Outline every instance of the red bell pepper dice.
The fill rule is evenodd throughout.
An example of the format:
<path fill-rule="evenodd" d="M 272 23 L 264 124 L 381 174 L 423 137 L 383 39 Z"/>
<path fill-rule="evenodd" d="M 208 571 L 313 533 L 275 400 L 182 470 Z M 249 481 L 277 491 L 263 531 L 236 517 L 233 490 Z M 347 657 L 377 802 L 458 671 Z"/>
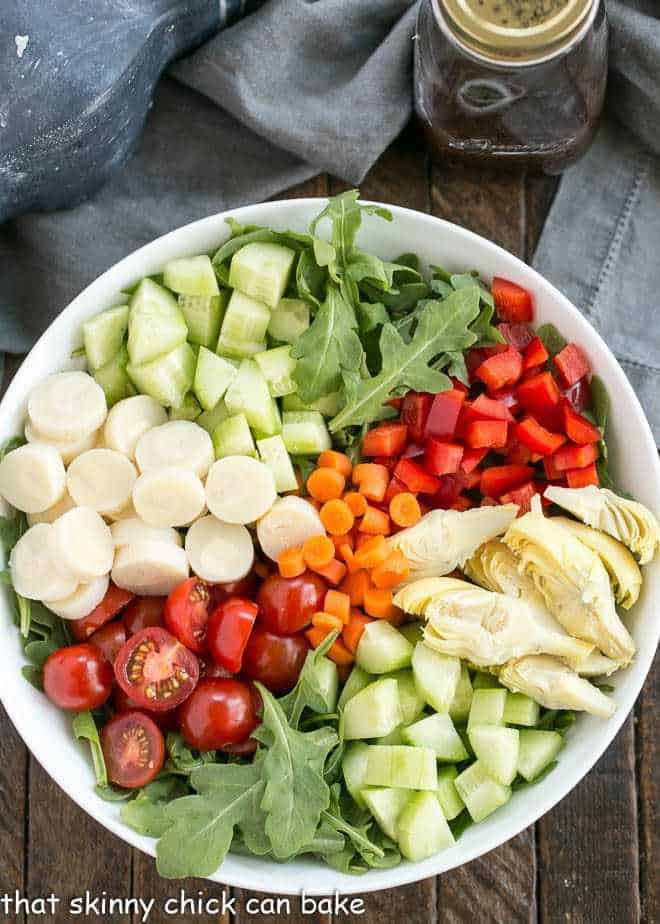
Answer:
<path fill-rule="evenodd" d="M 545 456 L 553 455 L 566 441 L 566 437 L 561 434 L 552 432 L 541 425 L 532 416 L 528 416 L 516 425 L 515 432 L 519 441 L 533 452 Z"/>
<path fill-rule="evenodd" d="M 526 446 L 518 442 L 514 441 L 507 450 L 505 457 L 507 464 L 529 464 L 532 460 L 532 451 Z"/>
<path fill-rule="evenodd" d="M 475 376 L 484 383 L 491 393 L 516 383 L 522 374 L 522 355 L 513 347 L 509 346 L 505 351 L 497 354 L 484 361 L 476 370 Z"/>
<path fill-rule="evenodd" d="M 575 411 L 569 402 L 565 398 L 562 401 L 562 408 L 564 416 L 564 428 L 567 435 L 572 442 L 581 445 L 589 444 L 600 441 L 601 437 L 601 433 L 599 429 L 586 418 Z"/>
<path fill-rule="evenodd" d="M 508 346 L 506 343 L 502 344 L 501 343 L 488 347 L 471 348 L 465 355 L 466 368 L 471 382 L 475 381 L 475 373 L 477 368 L 486 360 L 491 357 L 507 350 Z"/>
<path fill-rule="evenodd" d="M 570 488 L 580 488 L 591 485 L 599 486 L 599 477 L 596 465 L 592 463 L 582 468 L 574 469 L 570 469 L 565 472 L 567 483 Z"/>
<path fill-rule="evenodd" d="M 522 353 L 535 338 L 534 332 L 528 324 L 520 323 L 499 323 L 497 328 L 507 342 Z"/>
<path fill-rule="evenodd" d="M 582 446 L 572 444 L 566 445 L 559 449 L 553 456 L 553 462 L 556 469 L 561 472 L 565 472 L 571 469 L 579 469 L 584 468 L 597 460 L 599 453 L 599 449 L 598 444 L 594 443 Z"/>
<path fill-rule="evenodd" d="M 477 420 L 467 424 L 465 430 L 465 444 L 471 448 L 486 448 L 493 449 L 500 448 L 506 445 L 507 441 L 508 422 L 499 420 Z"/>
<path fill-rule="evenodd" d="M 534 482 L 530 480 L 519 487 L 505 494 L 500 497 L 500 503 L 504 504 L 511 503 L 517 504 L 519 508 L 518 517 L 531 511 L 531 501 L 537 492 L 537 490 Z"/>
<path fill-rule="evenodd" d="M 433 475 L 439 476 L 456 473 L 459 468 L 465 449 L 460 445 L 429 438 L 426 444 L 424 463 L 426 470 Z"/>
<path fill-rule="evenodd" d="M 424 455 L 425 449 L 423 444 L 414 443 L 410 443 L 405 449 L 402 454 L 402 457 L 407 458 L 415 458 Z"/>
<path fill-rule="evenodd" d="M 439 480 L 439 486 L 432 500 L 433 508 L 450 509 L 460 495 L 464 487 L 463 479 L 458 475 L 453 475 L 442 476 Z"/>
<path fill-rule="evenodd" d="M 516 284 L 500 277 L 494 277 L 491 288 L 497 312 L 502 321 L 511 322 L 531 322 L 533 317 L 533 307 L 531 295 L 527 290 Z"/>
<path fill-rule="evenodd" d="M 406 446 L 407 438 L 407 426 L 403 423 L 396 423 L 392 422 L 379 425 L 368 431 L 363 440 L 362 451 L 364 456 L 381 456 L 390 457 L 400 455 Z"/>
<path fill-rule="evenodd" d="M 490 467 L 483 471 L 481 479 L 480 488 L 482 495 L 495 498 L 499 498 L 503 494 L 511 491 L 533 478 L 534 470 L 528 465 L 504 465 Z"/>
<path fill-rule="evenodd" d="M 564 473 L 556 468 L 555 464 L 551 456 L 546 456 L 543 460 L 543 464 L 546 477 L 549 482 L 556 482 L 564 480 Z"/>
<path fill-rule="evenodd" d="M 517 395 L 515 389 L 504 389 L 504 390 L 493 392 L 491 396 L 494 400 L 500 401 L 505 405 L 512 415 L 516 415 L 520 407 Z"/>
<path fill-rule="evenodd" d="M 574 343 L 569 343 L 566 347 L 555 356 L 553 362 L 558 374 L 561 384 L 568 389 L 590 372 L 590 366 L 588 360 L 579 346 Z"/>
<path fill-rule="evenodd" d="M 570 403 L 574 410 L 580 413 L 589 408 L 591 404 L 591 388 L 586 377 L 576 382 L 571 388 L 564 391 L 562 396 Z"/>
<path fill-rule="evenodd" d="M 513 415 L 503 400 L 490 398 L 486 394 L 481 394 L 472 402 L 466 403 L 465 415 L 467 421 L 478 419 L 513 421 Z"/>
<path fill-rule="evenodd" d="M 463 495 L 459 495 L 451 506 L 451 509 L 463 512 L 475 506 L 473 502 L 467 497 Z"/>
<path fill-rule="evenodd" d="M 419 443 L 423 441 L 426 422 L 427 417 L 433 402 L 433 395 L 425 393 L 410 391 L 404 397 L 401 409 L 401 421 L 407 425 L 408 429 L 408 436 L 412 442 Z"/>
<path fill-rule="evenodd" d="M 519 384 L 517 391 L 517 396 L 521 406 L 530 413 L 545 426 L 552 430 L 558 430 L 562 424 L 562 417 L 559 404 L 560 400 L 560 391 L 551 373 L 546 371 L 532 376 Z"/>
<path fill-rule="evenodd" d="M 534 368 L 542 366 L 548 359 L 549 355 L 542 341 L 539 337 L 535 337 L 525 349 L 523 359 L 523 371 L 527 371 Z"/>
<path fill-rule="evenodd" d="M 468 474 L 475 470 L 479 464 L 488 453 L 488 448 L 482 449 L 465 449 L 461 462 L 460 468 L 464 473 Z"/>
<path fill-rule="evenodd" d="M 431 494 L 435 494 L 440 485 L 439 479 L 425 471 L 423 467 L 410 459 L 402 458 L 398 463 L 394 471 L 395 477 L 406 485 L 409 490 L 415 493 Z"/>
<path fill-rule="evenodd" d="M 432 404 L 426 419 L 425 432 L 425 437 L 450 438 L 454 436 L 459 415 L 465 399 L 465 392 L 457 389 L 449 389 L 434 396 Z"/>
<path fill-rule="evenodd" d="M 388 399 L 385 403 L 390 406 L 394 408 L 398 411 L 401 409 L 403 401 L 403 397 L 395 397 Z"/>
<path fill-rule="evenodd" d="M 461 470 L 461 476 L 463 480 L 465 490 L 471 490 L 477 488 L 480 484 L 482 474 L 481 470 L 476 469 L 467 474 Z"/>
<path fill-rule="evenodd" d="M 458 390 L 466 394 L 469 390 L 467 386 L 462 382 L 458 379 L 456 377 L 450 376 L 450 379 L 452 383 L 453 388 Z"/>
<path fill-rule="evenodd" d="M 401 493 L 405 493 L 409 492 L 408 487 L 396 477 L 392 477 L 389 482 L 383 501 L 383 506 L 388 509 L 390 501 L 397 495 Z"/>

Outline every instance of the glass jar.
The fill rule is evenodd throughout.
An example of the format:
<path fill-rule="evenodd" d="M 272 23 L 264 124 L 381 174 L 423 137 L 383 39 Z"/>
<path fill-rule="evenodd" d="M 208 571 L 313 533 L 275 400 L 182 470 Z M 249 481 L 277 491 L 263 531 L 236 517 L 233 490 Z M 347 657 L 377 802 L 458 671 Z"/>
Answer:
<path fill-rule="evenodd" d="M 602 0 L 422 0 L 418 16 L 415 50 L 415 110 L 433 149 L 447 161 L 495 166 L 520 166 L 551 174 L 559 173 L 583 155 L 593 139 L 603 104 L 607 72 L 607 21 Z"/>

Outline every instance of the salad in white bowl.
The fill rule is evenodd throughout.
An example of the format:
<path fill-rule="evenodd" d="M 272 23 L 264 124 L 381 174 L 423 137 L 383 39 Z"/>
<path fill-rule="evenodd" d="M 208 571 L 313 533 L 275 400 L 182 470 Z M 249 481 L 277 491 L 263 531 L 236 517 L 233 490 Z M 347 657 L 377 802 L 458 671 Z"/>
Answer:
<path fill-rule="evenodd" d="M 567 341 L 552 323 L 538 324 L 533 296 L 517 280 L 424 264 L 413 252 L 385 261 L 356 243 L 363 214 L 385 222 L 392 215 L 349 192 L 332 199 L 304 233 L 230 222 L 231 237 L 213 251 L 173 259 L 118 293 L 113 306 L 84 320 L 74 367 L 51 373 L 29 389 L 21 429 L 5 446 L 0 464 L 1 527 L 28 680 L 73 718 L 73 732 L 91 743 L 98 798 L 119 803 L 122 823 L 156 840 L 157 868 L 167 877 L 215 876 L 229 853 L 282 861 L 310 855 L 343 874 L 392 869 L 404 860 L 422 862 L 454 849 L 468 828 L 509 810 L 517 790 L 539 783 L 562 762 L 564 743 L 580 733 L 579 712 L 610 721 L 618 706 L 611 679 L 635 660 L 637 646 L 628 624 L 660 542 L 660 528 L 653 512 L 620 489 L 608 466 L 608 391 L 579 341 Z"/>

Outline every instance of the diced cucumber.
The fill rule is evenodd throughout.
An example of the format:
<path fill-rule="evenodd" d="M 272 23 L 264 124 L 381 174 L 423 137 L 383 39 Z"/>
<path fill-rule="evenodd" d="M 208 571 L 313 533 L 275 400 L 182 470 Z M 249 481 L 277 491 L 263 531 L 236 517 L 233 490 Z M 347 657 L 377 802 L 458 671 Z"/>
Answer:
<path fill-rule="evenodd" d="M 459 762 L 468 758 L 468 754 L 458 733 L 449 715 L 445 713 L 436 713 L 414 723 L 404 730 L 403 736 L 407 744 L 432 749 L 437 759 L 446 762 Z"/>
<path fill-rule="evenodd" d="M 472 685 L 474 690 L 483 689 L 503 689 L 497 677 L 491 673 L 479 671 L 474 676 L 472 680 Z"/>
<path fill-rule="evenodd" d="M 532 729 L 523 729 L 519 731 L 520 744 L 517 769 L 521 776 L 529 782 L 533 780 L 555 759 L 563 744 L 563 737 L 558 732 Z"/>
<path fill-rule="evenodd" d="M 179 295 L 178 300 L 179 307 L 187 324 L 189 341 L 214 350 L 217 345 L 223 313 L 229 297 L 228 290 L 223 290 L 217 295 L 207 296 Z"/>
<path fill-rule="evenodd" d="M 424 708 L 424 701 L 417 690 L 414 682 L 414 678 L 411 670 L 400 670 L 388 675 L 397 680 L 399 691 L 399 696 L 403 718 L 403 725 L 409 725 L 420 717 Z"/>
<path fill-rule="evenodd" d="M 110 363 L 120 350 L 127 332 L 129 309 L 127 305 L 122 305 L 102 312 L 83 324 L 83 337 L 85 352 L 90 369 L 94 371 Z"/>
<path fill-rule="evenodd" d="M 387 735 L 401 724 L 402 720 L 397 681 L 390 679 L 381 679 L 370 684 L 345 703 L 343 715 L 344 721 L 344 736 L 345 740 L 362 739 Z"/>
<path fill-rule="evenodd" d="M 449 708 L 449 714 L 453 721 L 458 722 L 462 722 L 466 721 L 469 715 L 473 694 L 473 690 L 468 667 L 463 663 L 461 666 L 460 676 L 454 697 Z"/>
<path fill-rule="evenodd" d="M 423 642 L 419 642 L 414 649 L 412 657 L 412 667 L 416 686 L 420 694 L 429 705 L 439 712 L 447 712 L 454 698 L 457 689 L 461 671 L 460 659 L 441 654 L 431 648 Z"/>
<path fill-rule="evenodd" d="M 419 642 L 423 641 L 423 633 L 424 623 L 417 621 L 406 623 L 399 627 L 399 631 L 404 635 L 411 644 L 415 645 Z"/>
<path fill-rule="evenodd" d="M 203 409 L 207 411 L 213 409 L 224 395 L 239 371 L 234 364 L 211 351 L 204 346 L 200 346 L 194 378 L 193 389 Z"/>
<path fill-rule="evenodd" d="M 375 620 L 366 626 L 359 641 L 356 652 L 356 663 L 364 670 L 373 674 L 384 674 L 404 668 L 410 665 L 413 647 L 392 625 L 385 620 Z"/>
<path fill-rule="evenodd" d="M 288 451 L 294 455 L 316 455 L 325 450 L 330 449 L 332 444 L 326 425 L 320 412 L 314 411 L 306 412 L 284 412 L 282 419 L 282 435 Z"/>
<path fill-rule="evenodd" d="M 470 742 L 477 758 L 489 775 L 498 782 L 504 785 L 510 785 L 516 775 L 517 771 L 519 752 L 519 734 L 518 730 L 499 725 L 472 725 L 469 731 Z"/>
<path fill-rule="evenodd" d="M 294 251 L 279 244 L 268 242 L 251 242 L 239 249 L 232 257 L 229 273 L 229 285 L 253 298 L 258 299 L 273 308 L 278 304 L 285 291 L 295 256 Z"/>
<path fill-rule="evenodd" d="M 356 664 L 352 669 L 340 694 L 338 702 L 338 708 L 342 709 L 349 700 L 358 693 L 369 685 L 375 678 L 358 666 Z"/>
<path fill-rule="evenodd" d="M 188 392 L 185 396 L 183 402 L 179 408 L 171 408 L 169 414 L 170 420 L 186 420 L 195 421 L 200 415 L 202 410 L 197 400 L 192 392 Z"/>
<path fill-rule="evenodd" d="M 300 411 L 318 411 L 325 417 L 334 417 L 341 409 L 343 405 L 341 394 L 338 392 L 333 392 L 319 398 L 310 404 L 305 404 L 296 393 L 284 396 L 282 403 L 283 411 L 299 412 Z"/>
<path fill-rule="evenodd" d="M 405 725 L 401 724 L 387 735 L 371 739 L 369 739 L 369 743 L 373 745 L 402 745 L 407 743 L 403 740 L 403 735 L 402 733 Z"/>
<path fill-rule="evenodd" d="M 224 400 L 230 414 L 244 414 L 250 427 L 264 435 L 269 436 L 279 432 L 280 426 L 279 414 L 276 405 L 271 396 L 266 381 L 254 360 L 244 359 L 241 363 L 237 373 L 226 392 Z"/>
<path fill-rule="evenodd" d="M 362 793 L 365 786 L 364 778 L 367 770 L 369 746 L 361 741 L 355 741 L 347 746 L 342 761 L 342 770 L 347 790 L 358 806 L 365 809 L 366 805 Z"/>
<path fill-rule="evenodd" d="M 243 455 L 256 457 L 257 453 L 254 441 L 245 415 L 239 414 L 228 417 L 219 423 L 212 434 L 212 438 L 216 459 L 234 455 Z"/>
<path fill-rule="evenodd" d="M 127 374 L 128 354 L 126 347 L 123 343 L 113 358 L 103 366 L 95 370 L 93 374 L 96 381 L 102 388 L 105 394 L 108 407 L 129 396 L 135 394 L 135 389 Z"/>
<path fill-rule="evenodd" d="M 291 357 L 291 346 L 281 346 L 255 355 L 254 358 L 268 384 L 270 392 L 273 397 L 279 397 L 296 392 L 297 386 L 291 375 L 296 367 L 296 360 Z"/>
<path fill-rule="evenodd" d="M 364 782 L 368 785 L 435 791 L 437 784 L 437 772 L 435 754 L 428 748 L 399 745 L 377 746 L 369 746 L 367 769 Z"/>
<path fill-rule="evenodd" d="M 282 298 L 273 309 L 268 327 L 268 333 L 274 340 L 294 344 L 310 325 L 309 307 L 305 301 L 298 299 L 290 299 Z"/>
<path fill-rule="evenodd" d="M 224 401 L 221 400 L 212 410 L 203 412 L 199 417 L 196 422 L 212 435 L 218 424 L 230 416 Z"/>
<path fill-rule="evenodd" d="M 163 271 L 163 284 L 177 293 L 193 296 L 217 296 L 219 292 L 218 282 L 209 256 L 204 254 L 196 256 L 174 259 L 165 264 Z"/>
<path fill-rule="evenodd" d="M 396 841 L 397 833 L 397 823 L 399 816 L 411 797 L 411 793 L 407 790 L 398 788 L 367 788 L 363 790 L 362 795 L 364 802 L 382 830 L 391 839 Z"/>
<path fill-rule="evenodd" d="M 298 489 L 298 484 L 292 463 L 281 436 L 277 434 L 257 441 L 257 446 L 260 458 L 270 469 L 274 477 L 276 490 L 281 493 Z"/>
<path fill-rule="evenodd" d="M 431 857 L 454 844 L 454 838 L 435 794 L 428 792 L 419 792 L 412 795 L 400 814 L 397 825 L 397 842 L 402 855 L 407 859 L 416 862 Z"/>
<path fill-rule="evenodd" d="M 140 283 L 131 299 L 128 323 L 128 351 L 132 367 L 150 363 L 155 359 L 173 351 L 187 339 L 188 329 L 183 315 L 173 295 L 151 279 L 145 278 Z"/>
<path fill-rule="evenodd" d="M 129 363 L 127 367 L 128 374 L 140 393 L 149 395 L 166 407 L 180 407 L 192 385 L 195 366 L 195 356 L 189 344 L 184 342 L 170 352 L 150 362 L 139 364 Z"/>
<path fill-rule="evenodd" d="M 507 692 L 503 720 L 507 724 L 533 727 L 538 724 L 540 713 L 540 709 L 539 704 L 529 697 L 524 694 Z"/>
<path fill-rule="evenodd" d="M 253 341 L 233 340 L 225 336 L 221 332 L 217 345 L 216 352 L 223 357 L 230 359 L 239 359 L 250 358 L 266 349 L 266 341 Z"/>
<path fill-rule="evenodd" d="M 333 661 L 326 657 L 319 659 L 316 663 L 315 676 L 319 691 L 325 703 L 327 703 L 329 712 L 334 712 L 337 704 L 339 683 L 337 667 Z"/>
<path fill-rule="evenodd" d="M 503 725 L 507 691 L 502 688 L 498 689 L 474 689 L 468 720 L 468 731 L 475 725 Z"/>
<path fill-rule="evenodd" d="M 479 822 L 510 800 L 511 794 L 510 787 L 500 784 L 490 776 L 480 761 L 475 761 L 458 776 L 454 782 L 459 795 L 465 804 L 471 817 L 474 822 Z"/>
<path fill-rule="evenodd" d="M 457 768 L 453 765 L 444 765 L 439 768 L 438 773 L 438 780 L 437 797 L 446 820 L 450 821 L 457 817 L 463 810 L 465 806 L 457 790 L 454 782 L 458 774 Z"/>
<path fill-rule="evenodd" d="M 220 339 L 218 346 L 218 352 L 223 352 L 219 349 L 221 340 L 235 344 L 239 343 L 264 342 L 268 325 L 270 320 L 270 310 L 263 302 L 247 296 L 239 291 L 233 291 L 229 300 L 221 326 Z"/>

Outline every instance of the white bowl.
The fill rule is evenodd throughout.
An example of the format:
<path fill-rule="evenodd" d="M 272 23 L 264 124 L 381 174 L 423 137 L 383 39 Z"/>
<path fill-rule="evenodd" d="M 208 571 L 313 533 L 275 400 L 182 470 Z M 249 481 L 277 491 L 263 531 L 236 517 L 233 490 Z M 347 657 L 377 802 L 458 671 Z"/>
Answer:
<path fill-rule="evenodd" d="M 660 631 L 660 560 L 645 568 L 641 599 L 626 619 L 639 650 L 633 665 L 613 677 L 618 712 L 607 722 L 583 714 L 569 734 L 557 768 L 537 785 L 517 792 L 504 808 L 464 833 L 452 848 L 419 864 L 405 863 L 391 870 L 373 870 L 361 877 L 343 875 L 308 857 L 282 865 L 256 858 L 229 855 L 213 880 L 247 889 L 288 894 L 328 894 L 336 890 L 347 893 L 385 889 L 440 874 L 488 852 L 532 824 L 568 793 L 592 767 L 616 735 L 640 691 L 654 655 Z M 425 264 L 437 263 L 456 271 L 476 268 L 487 281 L 495 274 L 515 280 L 533 293 L 537 323 L 554 322 L 566 338 L 580 343 L 607 387 L 611 401 L 611 423 L 608 440 L 612 467 L 620 484 L 656 512 L 660 511 L 660 464 L 650 428 L 625 374 L 602 339 L 569 301 L 530 267 L 498 246 L 454 224 L 402 208 L 392 207 L 393 223 L 367 216 L 360 233 L 360 245 L 390 260 L 403 251 L 418 253 Z M 21 366 L 0 405 L 0 440 L 20 432 L 29 391 L 48 374 L 70 366 L 70 355 L 81 343 L 81 325 L 87 318 L 117 302 L 118 293 L 144 275 L 158 272 L 167 259 L 211 251 L 229 236 L 223 213 L 175 230 L 123 259 L 84 290 L 48 328 Z M 0 697 L 14 725 L 37 760 L 65 792 L 90 815 L 129 844 L 153 856 L 155 842 L 132 831 L 119 820 L 119 806 L 102 801 L 94 792 L 91 764 L 86 747 L 73 740 L 69 718 L 45 700 L 21 675 L 23 656 L 7 595 L 0 598 L 0 615 L 4 628 L 5 663 L 0 675 Z M 230 213 L 238 222 L 304 231 L 325 203 L 321 199 L 301 199 L 244 207 Z"/>

